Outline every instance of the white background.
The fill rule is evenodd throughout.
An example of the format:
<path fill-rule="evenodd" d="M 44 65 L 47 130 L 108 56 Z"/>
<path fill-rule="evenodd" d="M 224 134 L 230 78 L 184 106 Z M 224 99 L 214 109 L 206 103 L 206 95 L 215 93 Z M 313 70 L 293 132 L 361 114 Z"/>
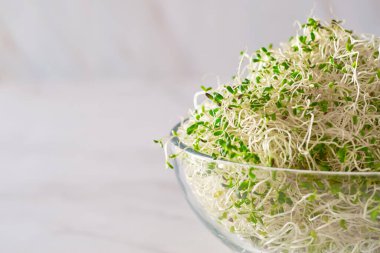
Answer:
<path fill-rule="evenodd" d="M 195 1 L 171 0 L 0 0 L 0 248 L 0 252 L 62 252 L 194 253 L 225 253 L 229 251 L 200 224 L 188 207 L 176 182 L 172 171 L 164 170 L 163 152 L 151 140 L 166 135 L 170 129 L 192 105 L 192 95 L 200 85 L 215 85 L 218 77 L 224 83 L 235 73 L 240 50 L 253 50 L 261 46 L 287 40 L 295 31 L 294 20 L 304 21 L 314 7 L 314 14 L 324 18 L 333 17 L 347 20 L 347 26 L 359 32 L 380 34 L 379 0 L 358 1 L 352 0 L 319 1 L 291 0 L 287 1 L 211 0 Z"/>

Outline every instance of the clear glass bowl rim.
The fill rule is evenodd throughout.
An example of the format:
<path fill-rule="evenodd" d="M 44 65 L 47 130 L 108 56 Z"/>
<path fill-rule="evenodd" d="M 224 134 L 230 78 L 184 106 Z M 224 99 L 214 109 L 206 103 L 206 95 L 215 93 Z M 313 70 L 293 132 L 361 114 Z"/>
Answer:
<path fill-rule="evenodd" d="M 341 176 L 380 176 L 380 172 L 365 172 L 357 171 L 351 172 L 329 171 L 317 171 L 297 169 L 287 168 L 281 168 L 262 166 L 254 164 L 249 164 L 234 162 L 226 160 L 219 159 L 215 159 L 208 155 L 197 151 L 183 143 L 178 137 L 173 135 L 173 132 L 177 132 L 177 131 L 183 122 L 187 121 L 187 118 L 175 125 L 172 129 L 170 133 L 170 142 L 181 150 L 192 156 L 196 156 L 199 159 L 211 162 L 218 163 L 233 165 L 250 168 L 252 167 L 263 170 L 270 171 L 279 171 L 292 173 L 299 174 L 311 174 L 318 175 Z"/>

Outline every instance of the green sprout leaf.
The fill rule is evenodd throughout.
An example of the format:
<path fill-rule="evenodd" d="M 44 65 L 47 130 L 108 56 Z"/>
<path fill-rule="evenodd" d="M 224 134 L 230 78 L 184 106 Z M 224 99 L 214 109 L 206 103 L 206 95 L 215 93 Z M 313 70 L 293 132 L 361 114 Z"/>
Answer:
<path fill-rule="evenodd" d="M 305 36 L 299 36 L 299 38 L 298 36 L 299 40 L 302 44 L 306 44 L 307 37 Z"/>
<path fill-rule="evenodd" d="M 202 121 L 198 122 L 197 122 L 189 126 L 186 130 L 187 134 L 190 135 L 194 133 L 198 128 L 200 125 L 204 125 L 204 122 Z"/>
<path fill-rule="evenodd" d="M 310 34 L 312 42 L 313 41 L 315 40 L 315 35 L 312 31 Z"/>
<path fill-rule="evenodd" d="M 256 180 L 256 176 L 254 172 L 256 169 L 252 167 L 252 168 L 249 169 L 249 178 L 252 180 Z"/>
<path fill-rule="evenodd" d="M 286 203 L 286 196 L 284 192 L 280 191 L 278 193 L 278 201 L 281 205 L 282 204 Z"/>
<path fill-rule="evenodd" d="M 327 100 L 323 100 L 319 102 L 319 106 L 322 112 L 327 113 L 328 111 L 328 102 Z"/>
<path fill-rule="evenodd" d="M 344 229 L 345 230 L 347 230 L 347 221 L 343 219 L 341 219 L 339 223 L 340 227 Z"/>
<path fill-rule="evenodd" d="M 213 89 L 211 88 L 213 87 L 206 87 L 202 85 L 201 88 L 203 91 L 207 92 Z"/>
<path fill-rule="evenodd" d="M 227 91 L 231 93 L 232 94 L 236 94 L 236 90 L 235 90 L 230 86 L 226 86 Z"/>
<path fill-rule="evenodd" d="M 352 51 L 354 46 L 351 42 L 351 38 L 348 38 L 347 42 L 346 43 L 346 47 L 347 51 L 351 52 Z"/>
<path fill-rule="evenodd" d="M 377 221 L 378 217 L 380 213 L 379 210 L 374 210 L 370 213 L 370 217 L 372 221 Z"/>
<path fill-rule="evenodd" d="M 338 158 L 341 163 L 344 163 L 346 160 L 347 151 L 347 147 L 345 146 L 341 148 L 340 147 L 337 153 Z"/>
<path fill-rule="evenodd" d="M 153 140 L 153 142 L 158 144 L 162 147 L 161 148 L 163 147 L 163 143 L 162 140 Z"/>
<path fill-rule="evenodd" d="M 246 181 L 241 182 L 238 188 L 239 191 L 245 191 L 249 188 L 250 184 L 250 181 L 248 180 L 244 180 Z"/>
<path fill-rule="evenodd" d="M 173 169 L 174 169 L 174 167 L 171 163 L 167 161 L 166 164 L 168 168 Z"/>

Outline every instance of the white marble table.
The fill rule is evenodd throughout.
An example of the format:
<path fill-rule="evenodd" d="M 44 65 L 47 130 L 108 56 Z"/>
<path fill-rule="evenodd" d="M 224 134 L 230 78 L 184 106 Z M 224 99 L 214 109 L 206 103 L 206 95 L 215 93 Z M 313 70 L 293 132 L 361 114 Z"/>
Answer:
<path fill-rule="evenodd" d="M 160 149 L 152 143 L 152 139 L 166 133 L 192 103 L 191 93 L 197 88 L 182 80 L 152 81 L 148 82 L 131 80 L 127 81 L 82 82 L 6 83 L 0 84 L 0 174 L 0 252 L 59 253 L 109 252 L 138 253 L 226 253 L 230 251 L 208 232 L 189 209 L 172 172 L 164 169 L 163 155 Z"/>

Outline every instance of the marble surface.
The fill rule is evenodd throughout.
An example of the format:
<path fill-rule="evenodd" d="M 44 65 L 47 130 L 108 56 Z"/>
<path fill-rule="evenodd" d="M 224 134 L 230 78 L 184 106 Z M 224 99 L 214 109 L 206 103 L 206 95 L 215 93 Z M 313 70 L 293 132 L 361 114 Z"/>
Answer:
<path fill-rule="evenodd" d="M 153 143 L 152 139 L 165 135 L 192 103 L 191 93 L 198 87 L 190 81 L 178 80 L 167 80 L 159 82 L 144 82 L 140 80 L 123 81 L 18 83 L 4 83 L 0 85 L 0 174 L 0 252 L 59 253 L 87 252 L 96 253 L 110 252 L 137 253 L 226 253 L 230 251 L 208 232 L 190 210 L 175 179 L 173 171 L 165 170 L 162 150 Z"/>

